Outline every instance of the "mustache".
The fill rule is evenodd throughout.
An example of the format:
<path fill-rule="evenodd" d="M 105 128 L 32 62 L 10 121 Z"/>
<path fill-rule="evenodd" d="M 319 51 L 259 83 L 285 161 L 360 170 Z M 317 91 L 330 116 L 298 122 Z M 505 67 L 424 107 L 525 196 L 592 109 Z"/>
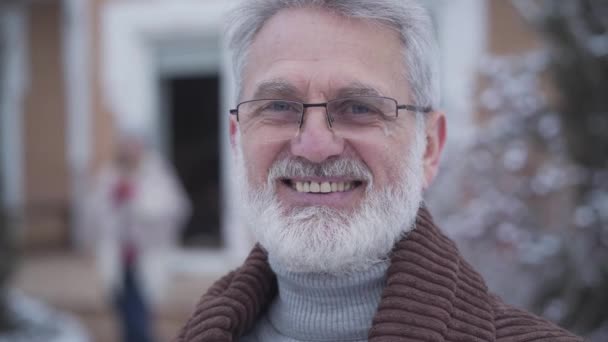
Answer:
<path fill-rule="evenodd" d="M 342 158 L 338 159 L 332 159 L 319 163 L 313 163 L 297 156 L 296 158 L 284 158 L 275 162 L 271 167 L 269 172 L 268 181 L 272 182 L 278 179 L 302 177 L 345 177 L 358 180 L 365 181 L 370 185 L 372 181 L 372 174 L 369 168 L 362 162 L 358 160 Z"/>

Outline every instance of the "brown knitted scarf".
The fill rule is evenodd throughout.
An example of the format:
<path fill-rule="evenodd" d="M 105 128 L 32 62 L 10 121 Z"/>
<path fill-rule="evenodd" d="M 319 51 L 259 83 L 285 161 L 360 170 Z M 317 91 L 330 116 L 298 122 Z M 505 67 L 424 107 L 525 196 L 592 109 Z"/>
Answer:
<path fill-rule="evenodd" d="M 533 341 L 578 342 L 583 340 L 544 320 L 505 304 L 497 297 L 490 294 L 483 280 L 460 255 L 454 243 L 441 233 L 434 224 L 428 211 L 423 208 L 418 213 L 416 228 L 396 245 L 391 256 L 391 264 L 387 272 L 387 284 L 369 333 L 369 341 L 378 342 L 387 341 L 470 341 L 527 342 Z M 223 341 L 238 341 L 238 337 L 250 329 L 276 294 L 277 289 L 275 276 L 268 263 L 265 251 L 257 245 L 242 266 L 215 283 L 201 299 L 192 316 L 177 337 L 176 342 Z"/>

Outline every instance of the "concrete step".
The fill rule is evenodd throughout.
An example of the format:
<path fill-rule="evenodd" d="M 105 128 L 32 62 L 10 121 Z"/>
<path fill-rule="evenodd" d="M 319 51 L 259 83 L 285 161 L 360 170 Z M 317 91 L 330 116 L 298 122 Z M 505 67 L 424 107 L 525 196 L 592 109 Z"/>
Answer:
<path fill-rule="evenodd" d="M 58 309 L 70 313 L 83 323 L 96 342 L 114 342 L 119 341 L 118 325 L 113 314 L 112 308 L 101 285 L 100 277 L 96 270 L 94 260 L 90 257 L 68 252 L 47 252 L 41 253 L 31 253 L 23 257 L 13 281 L 14 286 L 25 293 Z M 189 316 L 200 296 L 214 280 L 200 276 L 186 275 L 176 275 L 170 282 L 170 286 L 167 296 L 159 306 L 154 319 L 155 330 L 159 341 L 170 341 Z"/>

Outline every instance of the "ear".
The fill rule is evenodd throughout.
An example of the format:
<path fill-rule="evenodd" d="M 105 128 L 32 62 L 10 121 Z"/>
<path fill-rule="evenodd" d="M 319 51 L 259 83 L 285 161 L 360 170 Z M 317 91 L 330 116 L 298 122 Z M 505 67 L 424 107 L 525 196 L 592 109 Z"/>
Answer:
<path fill-rule="evenodd" d="M 237 137 L 238 131 L 238 124 L 237 119 L 235 115 L 230 115 L 229 118 L 229 131 L 231 147 L 232 147 L 233 151 L 236 147 L 237 141 L 238 141 Z"/>
<path fill-rule="evenodd" d="M 424 174 L 424 188 L 427 189 L 431 185 L 437 174 L 441 155 L 445 144 L 447 131 L 445 116 L 443 112 L 432 112 L 429 117 L 426 118 L 427 121 L 425 126 L 426 144 L 426 148 L 423 160 Z"/>

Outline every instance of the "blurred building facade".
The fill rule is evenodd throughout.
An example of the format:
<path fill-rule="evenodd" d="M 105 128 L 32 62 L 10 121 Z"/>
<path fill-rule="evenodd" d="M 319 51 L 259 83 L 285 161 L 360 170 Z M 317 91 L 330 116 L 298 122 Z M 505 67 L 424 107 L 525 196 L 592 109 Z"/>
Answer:
<path fill-rule="evenodd" d="M 93 175 L 111 157 L 115 141 L 121 132 L 135 132 L 149 137 L 150 143 L 172 162 L 193 203 L 194 216 L 184 229 L 181 252 L 175 256 L 174 267 L 178 272 L 215 277 L 240 262 L 254 242 L 239 219 L 238 189 L 233 188 L 228 130 L 228 109 L 235 104 L 229 56 L 221 34 L 226 12 L 239 0 L 14 0 L 0 5 L 0 75 L 1 85 L 0 150 L 3 188 L 2 201 L 22 218 L 21 233 L 27 251 L 49 250 L 70 251 L 78 248 L 81 205 Z M 483 55 L 508 55 L 538 46 L 537 40 L 509 2 L 481 0 L 429 0 L 428 5 L 435 16 L 442 57 L 442 95 L 449 122 L 450 149 L 457 151 L 470 141 L 483 114 L 478 114 L 475 96 L 478 92 L 477 66 Z M 192 285 L 193 292 L 185 294 L 193 299 L 202 289 Z M 182 309 L 187 315 L 191 307 Z M 72 260 L 69 267 L 78 267 Z"/>
<path fill-rule="evenodd" d="M 77 242 L 78 209 L 90 176 L 111 156 L 114 141 L 122 130 L 147 135 L 151 143 L 173 162 L 187 188 L 204 187 L 210 200 L 194 190 L 189 193 L 200 203 L 212 206 L 218 217 L 203 212 L 197 222 L 215 226 L 207 232 L 185 232 L 184 244 L 224 249 L 235 255 L 249 238 L 237 230 L 238 208 L 230 187 L 230 163 L 226 114 L 235 101 L 227 51 L 222 38 L 222 28 L 225 12 L 238 1 L 191 0 L 146 2 L 122 0 L 22 0 L 2 4 L 2 100 L 2 150 L 5 191 L 3 201 L 26 217 L 25 239 L 29 246 L 67 247 Z M 456 3 L 436 0 L 427 2 L 435 15 L 443 57 L 443 99 L 450 113 L 452 140 L 458 144 L 466 141 L 475 128 L 474 101 L 476 82 L 475 70 L 479 56 L 493 48 L 486 34 L 501 36 L 506 30 L 491 31 L 495 25 L 487 14 L 506 11 L 499 5 L 482 0 L 463 0 Z"/>

